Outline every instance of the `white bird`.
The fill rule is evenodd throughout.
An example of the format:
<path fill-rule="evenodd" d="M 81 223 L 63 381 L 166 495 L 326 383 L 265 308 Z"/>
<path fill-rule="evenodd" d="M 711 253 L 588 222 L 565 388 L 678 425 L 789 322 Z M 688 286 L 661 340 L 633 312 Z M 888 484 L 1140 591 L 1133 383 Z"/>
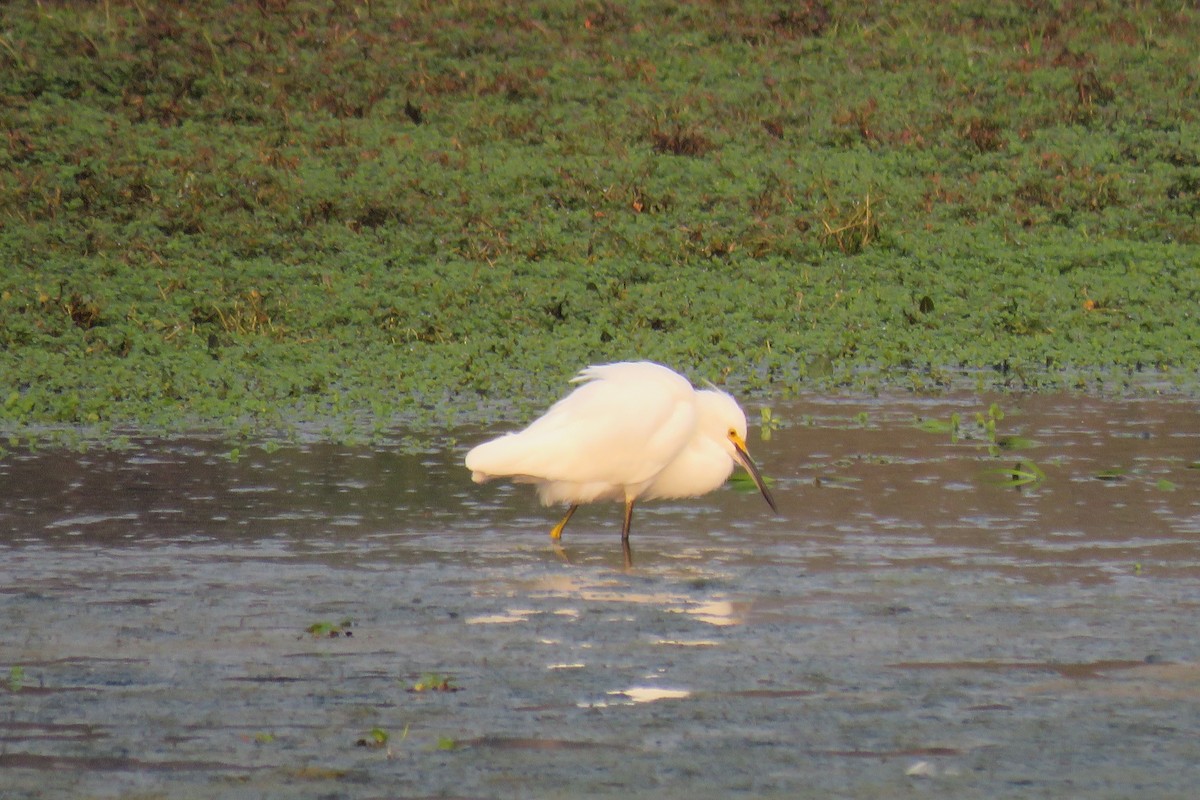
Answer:
<path fill-rule="evenodd" d="M 663 366 L 649 362 L 624 362 L 585 368 L 572 382 L 582 384 L 522 431 L 511 433 L 474 447 L 464 461 L 478 484 L 499 476 L 535 485 L 543 504 L 568 503 L 568 511 L 549 533 L 556 542 L 580 504 L 604 500 L 624 501 L 622 541 L 627 563 L 630 559 L 628 544 L 633 507 L 640 500 L 701 496 L 723 484 L 738 464 L 747 471 L 773 511 L 776 505 L 746 447 L 747 424 L 745 415 L 731 395 L 715 388 L 696 390 L 686 378 Z"/>

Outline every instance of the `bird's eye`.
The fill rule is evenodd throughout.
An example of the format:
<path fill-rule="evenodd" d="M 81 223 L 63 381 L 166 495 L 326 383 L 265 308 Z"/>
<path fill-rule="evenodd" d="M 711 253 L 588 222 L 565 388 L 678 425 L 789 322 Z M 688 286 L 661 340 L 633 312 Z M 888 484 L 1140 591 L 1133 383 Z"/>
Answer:
<path fill-rule="evenodd" d="M 737 437 L 737 435 L 738 435 L 736 430 L 732 428 L 730 428 L 727 435 L 731 438 Z"/>

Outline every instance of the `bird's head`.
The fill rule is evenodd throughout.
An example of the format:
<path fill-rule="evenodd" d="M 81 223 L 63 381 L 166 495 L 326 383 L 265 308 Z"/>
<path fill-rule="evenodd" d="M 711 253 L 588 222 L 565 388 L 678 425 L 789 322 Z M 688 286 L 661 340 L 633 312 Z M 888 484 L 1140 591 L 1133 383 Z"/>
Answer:
<path fill-rule="evenodd" d="M 747 421 L 744 413 L 732 396 L 714 387 L 697 391 L 699 423 L 705 434 L 717 440 L 732 460 L 746 470 L 773 511 L 778 511 L 775 502 L 760 472 L 749 454 L 746 442 L 747 430 Z"/>

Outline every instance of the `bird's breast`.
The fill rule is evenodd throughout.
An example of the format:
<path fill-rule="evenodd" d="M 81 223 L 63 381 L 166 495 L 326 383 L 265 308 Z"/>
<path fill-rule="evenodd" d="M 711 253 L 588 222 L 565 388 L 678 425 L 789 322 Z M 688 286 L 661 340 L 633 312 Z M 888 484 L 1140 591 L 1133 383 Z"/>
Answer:
<path fill-rule="evenodd" d="M 734 462 L 718 444 L 706 439 L 698 439 L 693 441 L 645 487 L 641 495 L 645 499 L 661 498 L 666 499 L 692 497 L 708 493 L 722 485 L 733 471 Z"/>

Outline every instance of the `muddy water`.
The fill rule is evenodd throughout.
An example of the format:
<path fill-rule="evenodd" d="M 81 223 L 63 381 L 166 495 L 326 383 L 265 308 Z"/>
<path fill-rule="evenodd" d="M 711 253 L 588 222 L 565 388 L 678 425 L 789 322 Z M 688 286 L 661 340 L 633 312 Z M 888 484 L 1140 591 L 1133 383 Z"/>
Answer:
<path fill-rule="evenodd" d="M 459 464 L 464 447 L 485 434 L 462 430 L 463 448 L 422 457 L 318 445 L 246 451 L 236 460 L 216 441 L 138 441 L 127 451 L 8 453 L 0 466 L 0 797 L 831 797 L 1193 797 L 1200 780 L 1200 475 L 1200 422 L 1195 402 L 1006 396 L 996 434 L 1018 447 L 996 450 L 974 418 L 990 401 L 966 397 L 810 398 L 773 410 L 787 424 L 751 447 L 776 486 L 778 518 L 753 494 L 726 489 L 694 502 L 647 504 L 634 516 L 634 570 L 622 570 L 617 507 L 584 508 L 556 554 L 545 535 L 556 514 L 538 507 L 527 487 L 474 486 Z M 958 411 L 967 439 L 916 428 L 914 418 L 946 420 Z"/>

